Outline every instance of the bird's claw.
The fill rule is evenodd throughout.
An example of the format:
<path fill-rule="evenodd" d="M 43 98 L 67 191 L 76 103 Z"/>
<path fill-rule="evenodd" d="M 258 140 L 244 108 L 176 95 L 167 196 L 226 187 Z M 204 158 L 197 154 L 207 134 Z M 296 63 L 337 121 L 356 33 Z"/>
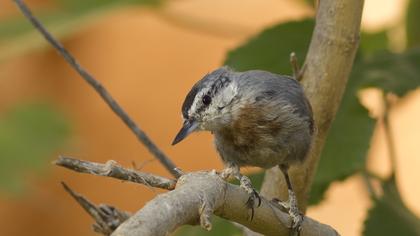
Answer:
<path fill-rule="evenodd" d="M 258 193 L 252 186 L 250 179 L 246 176 L 242 176 L 240 179 L 240 187 L 246 191 L 249 195 L 249 197 L 246 203 L 245 204 L 248 209 L 251 209 L 251 213 L 250 220 L 252 221 L 255 212 L 254 207 L 257 200 L 257 206 L 258 208 L 261 204 L 261 198 Z"/>
<path fill-rule="evenodd" d="M 261 204 L 261 198 L 257 191 L 254 189 L 252 189 L 252 192 L 251 192 L 247 201 L 245 204 L 246 207 L 251 210 L 251 215 L 249 219 L 251 221 L 252 221 L 254 216 L 255 211 L 254 207 L 257 199 L 257 206 L 258 208 Z"/>
<path fill-rule="evenodd" d="M 302 228 L 302 224 L 304 219 L 303 214 L 302 214 L 299 212 L 290 212 L 289 210 L 289 216 L 291 217 L 292 221 L 291 226 L 289 227 L 291 230 L 290 234 L 291 236 L 295 235 L 299 235 L 300 232 Z"/>
<path fill-rule="evenodd" d="M 277 199 L 273 199 L 272 201 L 280 206 L 286 211 L 287 211 L 292 221 L 290 227 L 289 225 L 290 230 L 291 228 L 290 235 L 299 235 L 304 218 L 303 214 L 299 211 L 297 204 L 297 200 L 293 192 L 289 190 L 289 197 L 288 201 L 284 202 Z"/>

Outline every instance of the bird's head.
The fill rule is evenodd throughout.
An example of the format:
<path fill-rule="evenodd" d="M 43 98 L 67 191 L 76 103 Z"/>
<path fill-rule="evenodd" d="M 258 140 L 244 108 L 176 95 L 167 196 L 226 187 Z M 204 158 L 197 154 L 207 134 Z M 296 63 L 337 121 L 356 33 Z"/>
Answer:
<path fill-rule="evenodd" d="M 214 131 L 223 127 L 232 120 L 232 108 L 238 92 L 237 84 L 234 80 L 235 73 L 227 67 L 222 67 L 208 74 L 195 84 L 187 95 L 182 107 L 183 126 L 176 136 L 172 144 L 174 145 L 181 141 L 191 133 L 195 131 L 205 130 L 210 131 Z"/>

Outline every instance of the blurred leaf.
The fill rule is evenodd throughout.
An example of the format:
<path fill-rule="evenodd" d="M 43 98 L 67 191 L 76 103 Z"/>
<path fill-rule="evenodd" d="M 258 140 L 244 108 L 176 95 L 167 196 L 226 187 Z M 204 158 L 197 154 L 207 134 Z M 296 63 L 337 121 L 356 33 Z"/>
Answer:
<path fill-rule="evenodd" d="M 381 32 L 371 33 L 361 32 L 361 39 L 359 48 L 362 54 L 365 55 L 371 54 L 375 52 L 382 51 L 386 50 L 388 47 L 389 39 L 388 41 L 387 31 L 379 31 Z"/>
<path fill-rule="evenodd" d="M 420 21 L 420 0 L 410 0 L 410 1 L 407 7 L 406 20 L 406 32 L 407 48 L 411 48 L 416 46 L 420 46 L 420 28 L 418 24 Z"/>
<path fill-rule="evenodd" d="M 49 106 L 45 104 L 32 104 L 28 105 L 21 105 L 15 108 L 10 112 L 0 115 L 0 188 L 12 191 L 17 191 L 21 190 L 25 174 L 30 170 L 44 167 L 51 156 L 59 147 L 63 145 L 65 140 L 69 134 L 69 125 L 62 115 L 58 113 Z"/>
<path fill-rule="evenodd" d="M 412 236 L 410 235 L 416 236 L 420 235 L 420 219 L 415 216 L 404 204 L 398 191 L 394 178 L 384 182 L 382 186 L 383 188 L 383 195 L 378 199 L 373 199 L 374 205 L 368 212 L 368 216 L 364 224 L 365 226 L 363 235 L 368 236 L 374 236 L 378 235 L 385 236 L 397 235 Z"/>
<path fill-rule="evenodd" d="M 379 88 L 386 92 L 391 92 L 397 95 L 402 96 L 408 92 L 420 86 L 420 47 L 418 48 L 414 48 L 402 53 L 381 52 L 366 58 L 361 66 L 360 64 L 357 70 L 355 70 L 354 77 L 361 77 L 363 81 L 363 87 L 374 87 Z"/>
<path fill-rule="evenodd" d="M 242 235 L 240 230 L 236 227 L 230 222 L 216 216 L 212 216 L 212 229 L 211 231 L 207 231 L 203 229 L 199 226 L 189 226 L 187 225 L 182 227 L 176 231 L 175 236 L 217 236 L 221 235 L 226 236 L 236 236 Z"/>
<path fill-rule="evenodd" d="M 349 80 L 340 106 L 330 129 L 315 176 L 310 195 L 309 204 L 318 204 L 322 199 L 324 193 L 332 182 L 338 180 L 343 180 L 349 176 L 362 169 L 365 165 L 365 159 L 369 146 L 374 127 L 374 120 L 368 116 L 368 111 L 358 102 L 357 93 L 360 86 L 362 77 L 355 76 L 353 72 Z M 354 65 L 354 71 L 359 70 L 358 65 Z"/>
<path fill-rule="evenodd" d="M 267 29 L 238 48 L 229 52 L 225 61 L 225 64 L 230 66 L 236 70 L 241 71 L 255 69 L 265 70 L 280 74 L 292 74 L 292 69 L 289 60 L 289 56 L 292 51 L 296 52 L 297 56 L 301 64 L 303 61 L 311 38 L 314 22 L 312 19 L 308 19 L 297 22 L 290 22 L 274 26 L 274 27 Z"/>
<path fill-rule="evenodd" d="M 303 2 L 312 7 L 315 7 L 315 2 L 319 0 L 303 0 Z"/>
<path fill-rule="evenodd" d="M 33 12 L 41 21 L 49 31 L 57 37 L 65 37 L 87 26 L 89 22 L 102 16 L 114 9 L 132 4 L 139 4 L 156 5 L 164 0 L 87 0 L 59 0 L 55 9 L 38 10 Z M 21 14 L 20 16 L 0 21 L 0 62 L 6 58 L 29 50 L 38 48 L 47 45 L 47 42 L 39 35 L 28 21 Z"/>

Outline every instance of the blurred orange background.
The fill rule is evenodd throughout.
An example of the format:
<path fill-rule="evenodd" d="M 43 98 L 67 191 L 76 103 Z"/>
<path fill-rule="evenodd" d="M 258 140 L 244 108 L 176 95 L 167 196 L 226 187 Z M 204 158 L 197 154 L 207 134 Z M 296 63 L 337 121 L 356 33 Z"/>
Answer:
<path fill-rule="evenodd" d="M 169 145 L 181 124 L 180 107 L 186 94 L 194 82 L 223 63 L 227 51 L 241 44 L 264 28 L 275 23 L 312 16 L 313 12 L 300 1 L 250 0 L 181 0 L 169 2 L 160 10 L 137 7 L 124 8 L 112 12 L 88 25 L 82 25 L 77 33 L 65 38 L 63 43 L 90 72 L 107 87 L 113 96 L 175 163 L 185 171 L 220 169 L 222 165 L 213 147 L 211 135 L 207 133 L 195 134 L 176 146 Z M 112 158 L 125 166 L 132 166 L 132 161 L 144 171 L 169 176 L 161 166 L 136 139 L 129 130 L 111 111 L 99 97 L 64 61 L 59 55 L 49 47 L 22 55 L 0 63 L 0 112 L 22 101 L 41 100 L 52 101 L 72 122 L 72 137 L 69 145 L 58 153 L 93 161 L 104 162 Z M 160 192 L 143 186 L 120 182 L 112 179 L 75 173 L 49 164 L 42 173 L 26 173 L 27 188 L 25 194 L 16 197 L 0 193 L 0 221 L 1 235 L 95 235 L 90 227 L 92 220 L 62 189 L 59 181 L 65 181 L 75 190 L 96 203 L 107 203 L 129 211 L 135 211 Z M 420 217 L 420 191 L 417 181 L 420 177 L 420 144 L 416 136 L 420 133 L 420 92 L 416 91 L 403 98 L 391 113 L 391 120 L 395 136 L 398 160 L 397 180 L 405 202 Z M 355 176 L 343 182 L 333 184 L 322 204 L 309 208 L 308 215 L 334 227 L 343 235 L 360 235 L 369 204 L 369 198 L 360 177 Z M 386 27 L 394 27 L 392 41 L 394 50 L 401 48 L 401 30 L 398 26 L 404 16 L 406 1 L 398 0 L 369 0 L 365 3 L 363 30 L 376 31 Z M 389 164 L 382 130 L 379 126 L 375 134 L 370 153 L 370 167 L 383 176 L 389 172 Z M 380 114 L 377 90 L 363 92 L 362 97 L 374 116 Z M 0 20 L 6 16 L 19 14 L 12 1 L 1 0 Z M 53 4 L 53 1 L 27 1 L 36 13 L 36 6 Z"/>

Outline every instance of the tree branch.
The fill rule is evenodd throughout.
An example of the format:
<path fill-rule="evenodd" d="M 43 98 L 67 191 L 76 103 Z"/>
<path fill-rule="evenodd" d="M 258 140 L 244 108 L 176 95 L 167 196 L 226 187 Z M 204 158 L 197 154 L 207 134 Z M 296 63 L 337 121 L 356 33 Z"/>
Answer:
<path fill-rule="evenodd" d="M 249 211 L 244 204 L 250 196 L 238 186 L 228 183 L 222 179 L 214 172 L 195 172 L 186 174 L 180 177 L 175 190 L 160 195 L 147 203 L 144 207 L 123 223 L 113 232 L 112 236 L 132 236 L 136 235 L 149 236 L 164 236 L 181 226 L 187 224 L 200 224 L 204 229 L 211 230 L 211 225 L 210 218 L 213 213 L 223 218 L 237 222 L 256 232 L 259 232 L 265 235 L 287 235 L 291 222 L 288 214 L 280 210 L 277 205 L 263 198 L 261 206 L 255 209 L 255 214 L 252 221 L 249 220 Z M 308 217 L 305 217 L 300 234 L 302 236 L 309 236 L 316 235 L 318 236 L 339 235 L 332 227 L 320 223 Z"/>
<path fill-rule="evenodd" d="M 69 186 L 62 182 L 62 185 L 64 188 L 79 204 L 95 221 L 93 225 L 94 231 L 100 233 L 104 235 L 109 235 L 123 222 L 128 219 L 131 215 L 129 213 L 120 210 L 116 208 L 105 204 L 101 204 L 97 206 L 79 194 L 73 191 Z"/>
<path fill-rule="evenodd" d="M 311 41 L 305 63 L 305 70 L 303 74 L 302 84 L 308 97 L 312 104 L 317 131 L 312 148 L 307 161 L 302 165 L 292 167 L 289 173 L 291 177 L 298 200 L 300 210 L 304 212 L 306 208 L 308 195 L 323 146 L 325 142 L 329 128 L 334 118 L 342 97 L 352 66 L 358 46 L 360 27 L 363 5 L 364 0 L 321 0 L 318 6 L 318 10 L 316 18 L 316 24 Z M 266 172 L 265 178 L 261 192 L 266 198 L 272 198 L 287 199 L 287 187 L 281 172 L 278 168 L 272 168 Z"/>
<path fill-rule="evenodd" d="M 139 141 L 152 153 L 173 176 L 178 177 L 178 172 L 174 170 L 176 166 L 154 143 L 146 134 L 143 130 L 142 131 L 111 95 L 104 86 L 79 64 L 79 62 L 63 47 L 61 43 L 54 38 L 45 28 L 42 24 L 32 13 L 23 0 L 14 0 L 14 1 L 23 14 L 31 23 L 43 36 L 64 58 L 68 63 L 101 97 L 112 110 L 129 128 L 136 136 Z"/>
<path fill-rule="evenodd" d="M 159 195 L 148 203 L 144 207 L 131 217 L 121 218 L 118 210 L 112 206 L 104 205 L 96 206 L 80 195 L 75 193 L 63 183 L 65 188 L 75 199 L 96 221 L 95 231 L 99 232 L 105 235 L 109 235 L 117 228 L 113 235 L 151 235 L 155 236 L 164 235 L 185 224 L 199 224 L 204 228 L 210 231 L 211 227 L 210 217 L 214 214 L 243 225 L 252 230 L 268 235 L 286 235 L 291 223 L 288 213 L 283 212 L 278 205 L 263 198 L 261 206 L 255 209 L 255 214 L 253 220 L 249 220 L 250 211 L 246 208 L 245 203 L 249 196 L 244 190 L 221 179 L 215 171 L 209 172 L 195 172 L 182 175 L 176 182 L 162 177 L 123 168 L 111 160 L 104 164 L 84 161 L 66 157 L 60 157 L 54 163 L 74 171 L 89 174 L 112 177 L 170 190 L 176 186 L 175 190 Z M 301 236 L 318 235 L 339 235 L 336 231 L 329 226 L 320 223 L 306 216 L 302 227 Z"/>
<path fill-rule="evenodd" d="M 64 167 L 77 172 L 103 176 L 111 177 L 126 181 L 143 184 L 148 186 L 170 190 L 174 189 L 177 181 L 159 176 L 130 169 L 127 169 L 119 165 L 114 161 L 111 160 L 104 164 L 86 161 L 60 156 L 53 164 Z"/>

